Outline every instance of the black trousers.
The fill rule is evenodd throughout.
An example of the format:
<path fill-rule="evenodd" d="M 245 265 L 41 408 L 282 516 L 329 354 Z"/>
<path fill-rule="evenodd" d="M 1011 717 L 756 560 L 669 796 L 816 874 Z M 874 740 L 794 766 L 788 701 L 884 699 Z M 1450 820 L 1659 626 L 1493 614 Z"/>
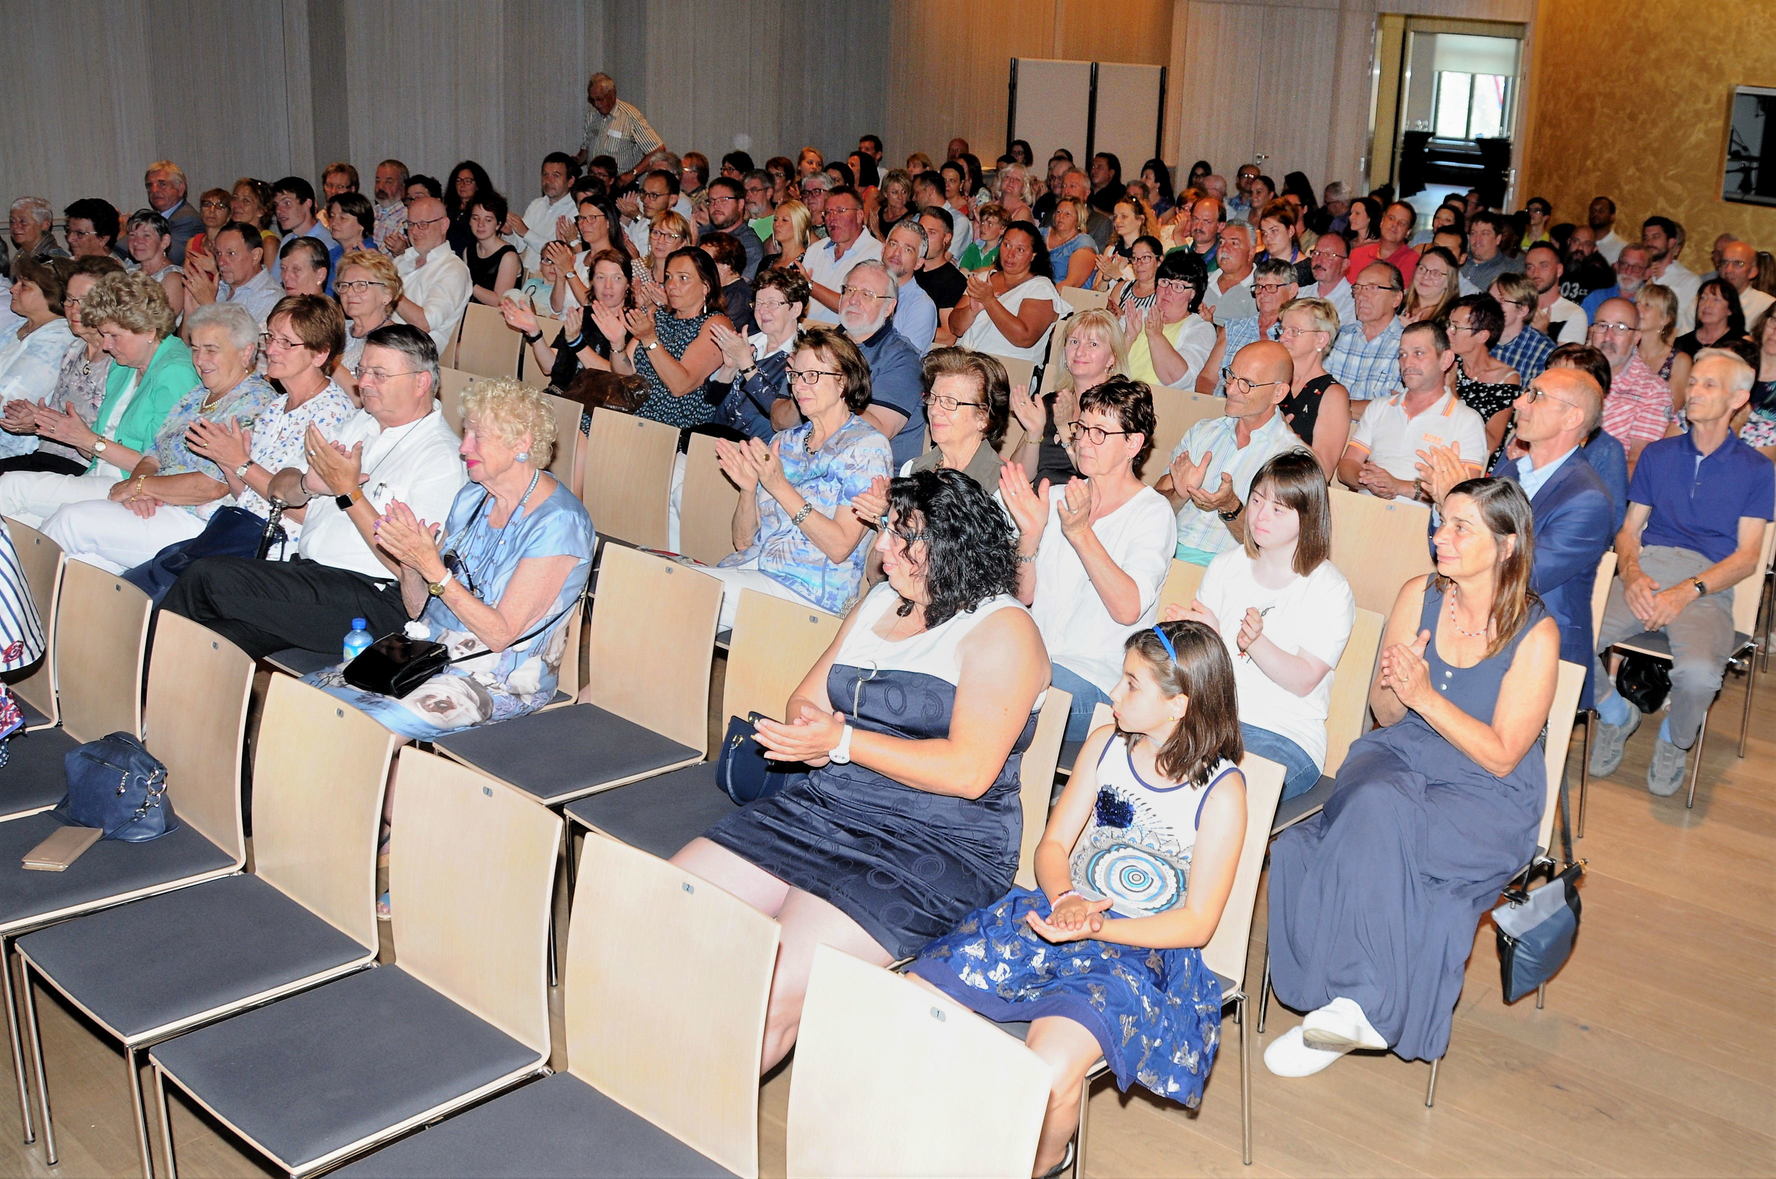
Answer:
<path fill-rule="evenodd" d="M 192 619 L 224 636 L 255 659 L 292 647 L 337 656 L 354 617 L 363 617 L 370 634 L 378 637 L 400 630 L 409 619 L 396 580 L 377 581 L 360 574 L 300 558 L 285 562 L 214 556 L 193 562 L 169 590 L 160 608 Z"/>

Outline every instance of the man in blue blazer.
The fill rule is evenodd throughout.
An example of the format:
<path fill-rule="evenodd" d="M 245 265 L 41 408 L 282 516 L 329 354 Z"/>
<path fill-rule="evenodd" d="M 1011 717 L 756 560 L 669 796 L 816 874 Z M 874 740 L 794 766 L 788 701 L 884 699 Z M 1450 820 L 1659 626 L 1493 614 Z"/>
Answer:
<path fill-rule="evenodd" d="M 1500 457 L 1490 474 L 1519 482 L 1530 501 L 1534 518 L 1535 542 L 1531 585 L 1559 624 L 1562 659 L 1588 668 L 1580 706 L 1591 707 L 1595 641 L 1592 596 L 1598 563 L 1612 541 L 1615 512 L 1605 480 L 1589 462 L 1582 447 L 1601 415 L 1602 391 L 1590 375 L 1575 367 L 1550 367 L 1532 381 L 1515 401 L 1516 440 L 1528 448 L 1522 458 Z M 1440 452 L 1428 454 L 1421 470 L 1437 502 L 1463 477 L 1458 458 Z"/>

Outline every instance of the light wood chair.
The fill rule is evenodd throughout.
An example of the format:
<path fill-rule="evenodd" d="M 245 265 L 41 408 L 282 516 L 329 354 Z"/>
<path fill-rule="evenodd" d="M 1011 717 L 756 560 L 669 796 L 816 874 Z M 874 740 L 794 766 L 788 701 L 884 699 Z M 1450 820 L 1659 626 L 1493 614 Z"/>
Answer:
<path fill-rule="evenodd" d="M 1022 358 L 989 353 L 1005 367 L 1008 375 L 1010 387 L 1015 388 L 1019 385 L 1034 385 L 1036 367 L 1033 361 Z"/>
<path fill-rule="evenodd" d="M 1279 802 L 1271 835 L 1320 812 L 1335 787 L 1335 780 L 1351 745 L 1369 726 L 1368 695 L 1379 653 L 1386 615 L 1358 607 L 1353 617 L 1353 625 L 1343 653 L 1333 673 L 1327 720 L 1327 750 L 1320 780 L 1308 792 Z"/>
<path fill-rule="evenodd" d="M 136 587 L 101 569 L 80 561 L 67 561 L 62 574 L 54 630 L 54 679 L 59 725 L 26 731 L 11 739 L 9 764 L 0 778 L 0 821 L 55 806 L 67 789 L 63 756 L 79 745 L 119 731 L 142 737 L 142 692 L 151 601 Z"/>
<path fill-rule="evenodd" d="M 249 1146 L 294 1177 L 314 1174 L 545 1071 L 550 1045 L 544 957 L 561 820 L 532 801 L 473 770 L 409 746 L 397 758 L 389 875 L 398 963 L 363 971 L 185 1034 L 155 1047 L 150 1053 L 168 1176 L 177 1174 L 166 1086 L 175 1085 Z"/>
<path fill-rule="evenodd" d="M 164 613 L 158 621 L 150 683 L 150 750 L 167 767 L 166 794 L 178 824 L 165 835 L 144 844 L 101 839 L 63 873 L 27 872 L 10 866 L 0 876 L 0 976 L 26 1143 L 36 1140 L 28 1093 L 11 958 L 12 943 L 23 935 L 62 920 L 235 873 L 246 859 L 241 807 L 242 753 L 254 663 L 241 650 L 183 616 Z M 25 853 L 63 826 L 53 815 L 38 812 L 0 824 L 0 865 L 16 865 Z"/>
<path fill-rule="evenodd" d="M 455 356 L 451 366 L 477 376 L 514 378 L 518 376 L 522 338 L 506 324 L 499 308 L 471 300 L 466 306 L 457 340 Z"/>
<path fill-rule="evenodd" d="M 780 718 L 790 695 L 836 636 L 841 618 L 801 604 L 749 590 L 743 590 L 725 669 L 718 733 L 726 728 L 726 718 L 748 716 L 753 711 Z M 595 793 L 568 804 L 564 813 L 573 822 L 666 858 L 735 807 L 716 784 L 716 763 L 712 760 L 621 787 Z"/>
<path fill-rule="evenodd" d="M 592 412 L 581 497 L 601 538 L 612 538 L 638 547 L 661 549 L 668 547 L 668 504 L 671 475 L 677 452 L 678 430 L 658 422 L 605 409 Z"/>
<path fill-rule="evenodd" d="M 1015 881 L 1021 887 L 1036 888 L 1034 854 L 1045 829 L 1053 796 L 1066 721 L 1072 698 L 1066 691 L 1051 687 L 1047 691 L 1030 744 L 1023 753 L 1020 765 L 1020 797 L 1023 821 L 1018 864 Z"/>
<path fill-rule="evenodd" d="M 751 1179 L 758 1175 L 758 1080 L 767 999 L 780 935 L 778 923 L 680 868 L 608 838 L 588 838 L 575 895 L 562 1000 L 568 1069 L 425 1130 L 337 1173 L 343 1179 L 455 1174 L 513 1178 L 600 1172 L 645 1175 L 701 1175 L 716 1170 Z"/>
<path fill-rule="evenodd" d="M 1076 312 L 1081 311 L 1106 308 L 1108 304 L 1108 293 L 1103 291 L 1069 287 L 1058 287 L 1059 294 Z"/>
<path fill-rule="evenodd" d="M 538 364 L 529 346 L 520 338 L 520 377 L 530 383 L 546 387 L 549 383 L 549 371 Z M 541 314 L 537 314 L 537 329 L 542 335 L 544 343 L 553 347 L 563 327 L 562 318 Z"/>
<path fill-rule="evenodd" d="M 548 472 L 572 492 L 583 487 L 583 471 L 586 437 L 579 429 L 584 410 L 578 403 L 554 394 L 545 394 L 545 401 L 556 426 L 556 445 L 551 461 L 547 468 Z"/>
<path fill-rule="evenodd" d="M 1174 558 L 1171 564 L 1160 594 L 1159 603 L 1161 609 L 1173 605 L 1189 606 L 1198 596 L 1206 571 L 1206 566 Z"/>
<path fill-rule="evenodd" d="M 375 860 L 384 788 L 398 739 L 372 718 L 314 687 L 277 675 L 269 684 L 256 747 L 254 869 L 60 923 L 18 940 L 26 1015 L 48 1165 L 57 1163 L 53 1123 L 31 980 L 34 976 L 82 1011 L 99 1030 L 122 1045 L 144 1175 L 153 1175 L 147 1119 L 138 1073 L 140 1055 L 155 1042 L 374 963 L 378 945 L 374 904 Z"/>
<path fill-rule="evenodd" d="M 1156 385 L 1152 389 L 1155 414 L 1154 446 L 1144 469 L 1143 480 L 1150 486 L 1168 472 L 1168 460 L 1191 427 L 1202 420 L 1224 416 L 1226 407 L 1225 399 Z"/>
<path fill-rule="evenodd" d="M 792 1179 L 867 1173 L 880 1177 L 971 1176 L 1027 1179 L 1049 1094 L 1047 1066 L 1020 1042 L 946 997 L 824 945 L 816 948 L 800 1027 L 789 1101 L 785 1173 Z"/>
<path fill-rule="evenodd" d="M 475 379 L 477 375 L 452 367 L 441 367 L 440 385 L 438 395 L 441 409 L 450 428 L 460 436 L 462 429 L 462 394 Z"/>
<path fill-rule="evenodd" d="M 1346 577 L 1358 606 L 1386 615 L 1390 612 L 1401 588 L 1409 578 L 1431 571 L 1429 531 L 1430 507 L 1421 503 L 1399 499 L 1387 500 L 1335 486 L 1329 489 L 1332 514 L 1332 561 Z"/>
<path fill-rule="evenodd" d="M 589 665 L 577 703 L 438 738 L 433 744 L 439 753 L 499 779 L 546 806 L 557 807 L 580 797 L 701 762 L 704 754 L 715 627 L 722 596 L 722 584 L 710 575 L 640 550 L 612 546 L 605 550 L 596 603 L 586 628 Z"/>
<path fill-rule="evenodd" d="M 60 721 L 55 685 L 55 630 L 65 555 L 59 545 L 41 532 L 17 520 L 3 517 L 43 629 L 44 655 L 30 674 L 7 685 L 25 720 L 27 729 L 52 728 Z"/>
<path fill-rule="evenodd" d="M 733 552 L 732 521 L 741 493 L 720 469 L 716 459 L 715 438 L 709 435 L 692 434 L 686 456 L 679 514 L 679 552 L 703 563 L 713 565 Z"/>

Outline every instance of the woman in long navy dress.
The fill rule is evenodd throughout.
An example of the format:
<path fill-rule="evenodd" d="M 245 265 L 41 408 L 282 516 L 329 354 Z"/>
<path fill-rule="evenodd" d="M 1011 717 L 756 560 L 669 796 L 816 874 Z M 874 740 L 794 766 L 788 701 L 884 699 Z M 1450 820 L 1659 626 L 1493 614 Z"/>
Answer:
<path fill-rule="evenodd" d="M 789 699 L 784 721 L 760 720 L 757 737 L 772 758 L 815 766 L 806 779 L 738 811 L 680 850 L 674 861 L 780 920 L 782 938 L 766 1021 L 762 1068 L 771 1069 L 794 1044 L 814 946 L 823 942 L 880 965 L 911 954 L 973 910 L 1006 893 L 1012 882 L 1021 840 L 1020 763 L 1048 677 L 1048 660 L 1035 624 L 1015 597 L 1016 568 L 1009 524 L 987 492 L 961 472 L 945 468 L 891 481 L 888 513 L 876 544 L 886 579 L 852 608 L 835 639 Z"/>
<path fill-rule="evenodd" d="M 1353 744 L 1323 813 L 1279 835 L 1271 851 L 1269 968 L 1280 1001 L 1308 1015 L 1268 1047 L 1264 1062 L 1278 1076 L 1305 1076 L 1320 1071 L 1350 1049 L 1390 1049 L 1407 1060 L 1442 1056 L 1479 917 L 1531 857 L 1546 790 L 1540 736 L 1552 701 L 1558 656 L 1558 627 L 1529 588 L 1533 550 L 1532 511 L 1518 484 L 1480 478 L 1457 485 L 1445 501 L 1436 540 L 1437 572 L 1405 583 L 1388 621 L 1370 705 L 1381 727 Z"/>

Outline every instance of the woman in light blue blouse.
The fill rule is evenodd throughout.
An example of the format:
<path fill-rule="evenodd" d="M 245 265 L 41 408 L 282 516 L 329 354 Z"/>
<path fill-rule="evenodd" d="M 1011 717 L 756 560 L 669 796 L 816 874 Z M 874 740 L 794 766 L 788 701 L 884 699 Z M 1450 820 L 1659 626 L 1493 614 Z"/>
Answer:
<path fill-rule="evenodd" d="M 378 548 L 398 563 L 401 590 L 412 621 L 405 627 L 408 636 L 442 643 L 456 661 L 401 698 L 361 690 L 346 683 L 340 666 L 311 674 L 307 680 L 359 708 L 401 736 L 427 740 L 476 725 L 510 719 L 541 707 L 554 697 L 570 619 L 586 588 L 595 538 L 591 520 L 579 500 L 546 472 L 557 434 L 542 391 L 506 378 L 477 381 L 465 391 L 462 454 L 470 478 L 454 500 L 440 538 L 403 503 L 393 502 L 374 528 Z"/>
<path fill-rule="evenodd" d="M 732 523 L 735 552 L 712 571 L 725 582 L 721 626 L 731 626 L 741 589 L 753 589 L 810 604 L 833 613 L 844 612 L 858 593 L 868 551 L 860 542 L 873 521 L 864 521 L 848 506 L 856 495 L 886 486 L 892 462 L 889 440 L 858 414 L 871 400 L 868 364 L 852 340 L 837 328 L 813 327 L 800 333 L 784 375 L 805 422 L 777 434 L 768 446 L 757 438 L 738 443 L 717 440 L 717 457 L 724 472 L 742 490 Z"/>

